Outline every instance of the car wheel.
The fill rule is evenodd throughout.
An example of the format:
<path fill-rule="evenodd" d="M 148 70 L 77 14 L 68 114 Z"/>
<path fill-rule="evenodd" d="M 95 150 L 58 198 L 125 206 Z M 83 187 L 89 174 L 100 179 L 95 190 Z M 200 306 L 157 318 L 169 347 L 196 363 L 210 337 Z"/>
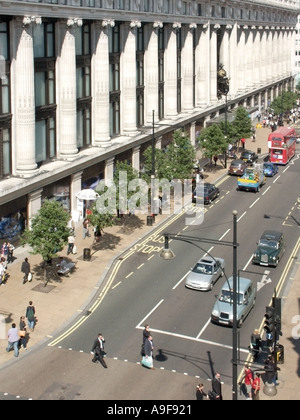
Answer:
<path fill-rule="evenodd" d="M 209 290 L 212 291 L 213 289 L 213 281 L 212 283 L 211 281 Z"/>
<path fill-rule="evenodd" d="M 257 194 L 260 190 L 260 186 L 258 186 L 256 190 Z"/>

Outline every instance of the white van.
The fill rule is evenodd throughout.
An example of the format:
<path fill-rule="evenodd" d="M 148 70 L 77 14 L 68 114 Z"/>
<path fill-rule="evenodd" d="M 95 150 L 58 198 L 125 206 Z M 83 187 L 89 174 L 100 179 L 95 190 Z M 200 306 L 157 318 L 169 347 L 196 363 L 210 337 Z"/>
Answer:
<path fill-rule="evenodd" d="M 230 277 L 224 284 L 219 295 L 218 296 L 211 315 L 211 322 L 231 326 L 233 325 L 233 277 Z M 251 279 L 241 277 L 237 279 L 237 324 L 239 328 L 255 304 L 256 300 L 256 289 Z"/>

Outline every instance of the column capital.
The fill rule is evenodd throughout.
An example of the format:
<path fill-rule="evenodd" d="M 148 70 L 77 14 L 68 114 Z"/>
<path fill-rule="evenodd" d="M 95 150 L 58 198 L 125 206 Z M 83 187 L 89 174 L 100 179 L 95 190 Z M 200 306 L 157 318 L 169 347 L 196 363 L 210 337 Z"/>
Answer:
<path fill-rule="evenodd" d="M 38 16 L 31 16 L 25 15 L 22 20 L 23 26 L 23 27 L 27 27 L 31 25 L 32 24 L 41 25 L 42 21 L 42 18 Z"/>
<path fill-rule="evenodd" d="M 80 27 L 83 25 L 83 20 L 79 18 L 68 18 L 66 22 L 67 27 L 70 28 L 77 26 Z"/>
<path fill-rule="evenodd" d="M 180 29 L 182 25 L 181 24 L 180 22 L 174 22 L 172 26 L 174 30 L 175 29 Z"/>
<path fill-rule="evenodd" d="M 195 30 L 197 28 L 197 24 L 194 22 L 192 23 L 190 23 L 189 28 L 191 30 Z"/>
<path fill-rule="evenodd" d="M 155 21 L 153 24 L 153 28 L 155 29 L 159 29 L 163 28 L 163 22 L 159 21 Z"/>
<path fill-rule="evenodd" d="M 115 27 L 115 20 L 111 19 L 105 19 L 101 22 L 103 23 L 101 24 L 103 28 L 111 27 Z"/>
<path fill-rule="evenodd" d="M 130 28 L 133 29 L 137 28 L 141 28 L 141 21 L 135 20 L 134 20 L 130 22 Z"/>

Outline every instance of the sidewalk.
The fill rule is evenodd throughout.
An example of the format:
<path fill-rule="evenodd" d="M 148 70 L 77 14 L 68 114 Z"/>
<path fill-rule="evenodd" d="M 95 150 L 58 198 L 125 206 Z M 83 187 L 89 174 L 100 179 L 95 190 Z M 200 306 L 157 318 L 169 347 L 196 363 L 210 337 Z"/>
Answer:
<path fill-rule="evenodd" d="M 76 238 L 77 254 L 70 256 L 72 261 L 76 263 L 76 269 L 72 274 L 54 279 L 44 287 L 41 266 L 41 257 L 30 255 L 27 248 L 20 247 L 14 251 L 15 261 L 8 266 L 9 279 L 6 284 L 0 286 L 1 299 L 0 308 L 0 369 L 8 363 L 12 363 L 14 358 L 13 352 L 7 353 L 5 349 L 7 344 L 7 332 L 13 321 L 19 326 L 20 316 L 25 314 L 29 300 L 33 301 L 38 321 L 34 332 L 30 333 L 30 339 L 28 345 L 28 352 L 34 347 L 46 341 L 77 316 L 79 312 L 84 310 L 98 290 L 114 260 L 130 247 L 152 231 L 167 218 L 167 215 L 157 215 L 153 226 L 147 226 L 145 215 L 140 217 L 131 216 L 125 228 L 118 226 L 107 228 L 97 249 L 91 247 L 94 237 L 83 239 L 81 223 L 76 230 Z M 292 323 L 293 317 L 299 314 L 300 280 L 300 265 L 296 262 L 292 282 L 283 306 L 283 335 L 281 342 L 285 349 L 285 361 L 279 373 L 278 395 L 273 399 L 300 399 L 299 381 L 300 371 L 300 340 L 291 338 L 292 330 L 296 325 Z M 246 140 L 246 149 L 256 151 L 261 148 L 261 155 L 268 154 L 267 139 L 270 129 L 256 129 L 256 141 Z M 228 172 L 218 160 L 218 166 L 204 167 L 205 182 L 215 182 Z M 21 263 L 28 256 L 33 274 L 33 279 L 31 283 L 22 284 L 23 275 L 20 271 Z M 84 248 L 91 248 L 91 257 L 91 261 L 83 261 Z M 231 389 L 225 389 L 224 397 L 231 398 Z M 123 369 L 121 364 L 111 364 L 111 369 Z M 165 373 L 162 371 L 157 373 L 158 380 Z M 261 392 L 261 399 L 271 399 L 265 395 Z M 191 399 L 194 399 L 194 389 L 191 388 Z M 25 352 L 21 348 L 19 357 L 23 356 Z M 60 255 L 65 256 L 67 247 Z M 197 383 L 198 379 L 192 378 L 193 383 Z M 181 399 L 180 391 L 177 398 Z M 228 159 L 227 166 L 231 163 Z"/>

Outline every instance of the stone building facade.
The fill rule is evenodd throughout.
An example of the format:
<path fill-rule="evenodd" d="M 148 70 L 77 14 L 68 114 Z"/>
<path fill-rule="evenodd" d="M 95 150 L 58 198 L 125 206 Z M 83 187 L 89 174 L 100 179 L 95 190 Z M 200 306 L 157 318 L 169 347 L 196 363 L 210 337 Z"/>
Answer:
<path fill-rule="evenodd" d="M 154 132 L 156 147 L 166 147 L 175 129 L 185 128 L 194 144 L 196 135 L 211 120 L 225 114 L 225 98 L 217 98 L 217 69 L 222 62 L 230 79 L 230 90 L 226 98 L 228 113 L 241 104 L 254 116 L 256 111 L 265 109 L 272 100 L 283 91 L 294 88 L 293 58 L 295 30 L 299 9 L 297 0 L 259 0 L 255 1 L 219 0 L 26 0 L 10 1 L 0 0 L 0 226 L 1 238 L 15 239 L 20 231 L 19 218 L 29 223 L 45 199 L 59 199 L 77 222 L 83 215 L 83 203 L 75 196 L 82 188 L 95 186 L 100 179 L 112 179 L 115 161 L 126 161 L 139 171 L 143 169 L 143 153 L 151 144 Z"/>

